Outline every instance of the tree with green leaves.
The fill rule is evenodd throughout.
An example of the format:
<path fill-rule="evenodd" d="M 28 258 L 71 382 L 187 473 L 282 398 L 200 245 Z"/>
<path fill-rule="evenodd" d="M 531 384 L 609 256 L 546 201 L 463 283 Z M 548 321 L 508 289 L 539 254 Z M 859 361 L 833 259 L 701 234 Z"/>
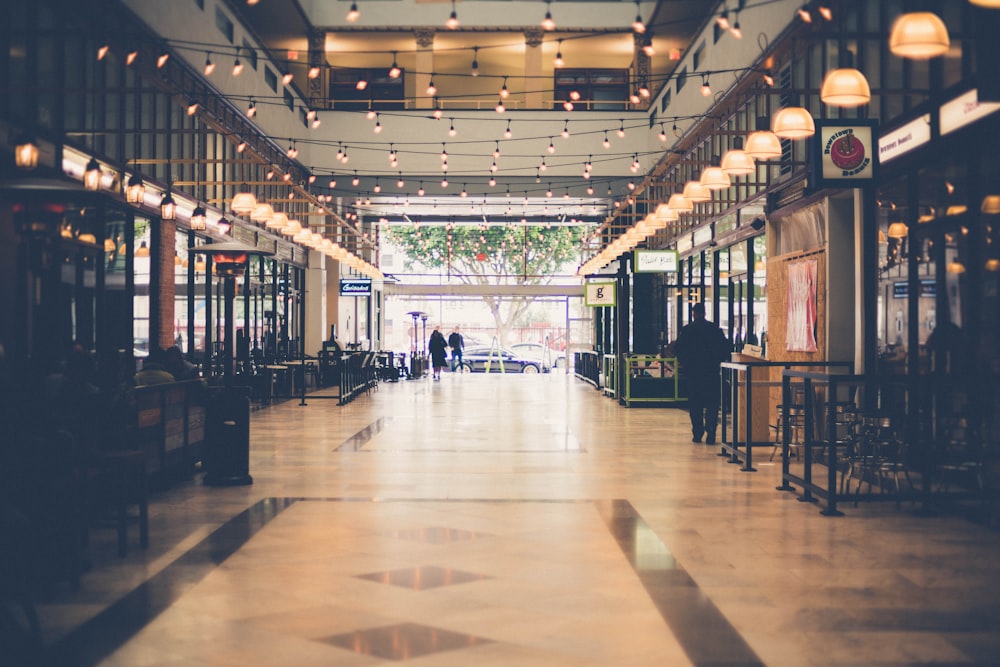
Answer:
<path fill-rule="evenodd" d="M 581 241 L 589 231 L 583 226 L 533 226 L 518 224 L 499 226 L 463 226 L 449 225 L 396 226 L 389 229 L 388 237 L 406 256 L 406 267 L 417 272 L 444 269 L 451 276 L 466 284 L 483 286 L 548 285 L 556 275 L 573 273 L 579 258 Z M 519 321 L 534 301 L 534 297 L 486 295 L 482 298 L 494 316 L 500 343 L 504 343 L 508 329 Z"/>

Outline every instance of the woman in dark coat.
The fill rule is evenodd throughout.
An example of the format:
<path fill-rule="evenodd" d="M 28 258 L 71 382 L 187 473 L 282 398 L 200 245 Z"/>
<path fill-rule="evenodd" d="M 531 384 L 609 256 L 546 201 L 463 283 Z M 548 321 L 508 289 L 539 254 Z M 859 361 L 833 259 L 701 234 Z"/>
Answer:
<path fill-rule="evenodd" d="M 428 350 L 431 356 L 431 363 L 433 371 L 433 380 L 439 380 L 442 370 L 447 364 L 446 354 L 447 346 L 447 342 L 440 330 L 440 326 L 436 326 L 431 335 L 428 344 Z"/>

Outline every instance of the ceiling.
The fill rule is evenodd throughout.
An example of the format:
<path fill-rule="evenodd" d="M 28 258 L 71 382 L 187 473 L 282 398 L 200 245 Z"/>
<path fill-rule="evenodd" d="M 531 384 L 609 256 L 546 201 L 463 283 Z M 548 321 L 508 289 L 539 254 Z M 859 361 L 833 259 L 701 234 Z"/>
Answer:
<path fill-rule="evenodd" d="M 596 221 L 602 219 L 630 180 L 641 179 L 662 153 L 661 145 L 649 146 L 648 99 L 637 105 L 626 103 L 612 112 L 566 112 L 554 93 L 555 54 L 562 54 L 566 68 L 630 70 L 636 82 L 636 49 L 646 37 L 656 51 L 642 75 L 654 98 L 679 62 L 669 54 L 682 54 L 721 4 L 710 0 L 551 0 L 361 0 L 357 22 L 347 22 L 350 0 L 260 0 L 253 6 L 230 0 L 277 61 L 301 57 L 297 67 L 307 68 L 310 34 L 324 45 L 324 65 L 332 69 L 387 68 L 394 61 L 404 70 L 406 109 L 382 112 L 376 121 L 388 131 L 371 135 L 372 120 L 360 110 L 358 119 L 326 124 L 316 132 L 308 166 L 315 174 L 339 174 L 336 193 L 369 215 L 396 220 L 408 219 L 517 217 Z M 453 139 L 447 173 L 442 173 L 438 155 L 449 138 L 443 125 L 428 125 L 433 103 L 443 108 L 443 122 L 461 126 L 462 137 Z M 503 142 L 503 161 L 495 175 L 489 169 L 493 151 L 501 146 L 504 120 L 520 129 L 516 141 Z M 421 71 L 428 61 L 426 51 L 420 56 L 415 30 L 432 33 L 432 72 Z M 613 149 L 601 148 L 600 139 L 621 125 L 635 132 L 625 142 L 612 135 Z M 352 146 L 350 170 L 339 164 L 333 154 L 341 144 Z M 525 47 L 526 31 L 541 39 L 540 62 Z M 504 115 L 494 111 L 501 84 L 510 90 Z M 384 156 L 393 150 L 406 155 L 406 166 L 392 167 Z M 435 103 L 422 92 L 429 77 L 440 90 Z M 632 25 L 638 13 L 648 27 L 644 36 L 635 37 Z M 550 33 L 539 26 L 547 10 L 557 24 Z M 453 31 L 444 25 L 453 8 L 461 24 Z M 592 179 L 584 178 L 583 163 L 594 162 Z M 566 127 L 574 133 L 572 142 L 559 137 Z M 359 174 L 358 187 L 345 173 Z M 476 60 L 478 76 L 472 76 L 471 61 Z M 547 158 L 552 168 L 539 167 Z M 641 169 L 631 170 L 638 157 Z"/>

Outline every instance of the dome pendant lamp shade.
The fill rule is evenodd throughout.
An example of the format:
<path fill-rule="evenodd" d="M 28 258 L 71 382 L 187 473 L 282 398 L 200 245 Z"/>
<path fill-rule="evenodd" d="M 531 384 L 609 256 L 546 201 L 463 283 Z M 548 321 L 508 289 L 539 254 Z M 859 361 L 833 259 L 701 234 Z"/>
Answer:
<path fill-rule="evenodd" d="M 240 215 L 247 215 L 253 212 L 257 206 L 257 202 L 256 197 L 250 192 L 245 190 L 235 194 L 230 208 L 236 213 Z"/>
<path fill-rule="evenodd" d="M 919 60 L 928 59 L 943 55 L 948 51 L 950 44 L 948 32 L 944 22 L 936 15 L 930 12 L 911 12 L 900 15 L 892 25 L 888 47 L 894 55 L 905 58 Z"/>
<path fill-rule="evenodd" d="M 903 221 L 896 221 L 890 223 L 887 230 L 887 237 L 895 239 L 904 239 L 908 234 L 908 227 Z"/>
<path fill-rule="evenodd" d="M 667 203 L 667 207 L 678 213 L 689 213 L 693 211 L 694 207 L 694 203 L 690 200 L 684 197 L 682 193 L 676 193 L 671 195 Z"/>
<path fill-rule="evenodd" d="M 721 164 L 721 169 L 726 175 L 733 176 L 748 175 L 756 172 L 756 166 L 753 158 L 748 155 L 743 149 L 741 140 L 737 138 L 734 142 L 734 148 L 726 152 L 723 156 Z"/>
<path fill-rule="evenodd" d="M 791 106 L 780 109 L 772 118 L 771 130 L 777 137 L 785 139 L 802 139 L 807 138 L 815 134 L 815 124 L 810 112 L 803 107 L 795 106 Z"/>
<path fill-rule="evenodd" d="M 695 203 L 711 201 L 711 190 L 702 184 L 700 178 L 692 180 L 685 183 L 682 194 L 686 198 Z"/>
<path fill-rule="evenodd" d="M 277 211 L 279 212 L 274 212 L 270 220 L 266 222 L 266 228 L 273 230 L 282 230 L 289 222 L 287 215 L 283 212 Z"/>
<path fill-rule="evenodd" d="M 970 0 L 970 4 L 986 8 L 995 9 L 1000 8 L 1000 0 Z"/>
<path fill-rule="evenodd" d="M 656 219 L 665 223 L 679 221 L 679 216 L 677 211 L 669 207 L 669 205 L 665 203 L 661 203 L 656 208 L 654 214 Z"/>
<path fill-rule="evenodd" d="M 731 183 L 729 176 L 719 167 L 715 166 L 710 166 L 703 171 L 700 180 L 702 185 L 712 191 L 722 190 L 730 187 Z"/>
<path fill-rule="evenodd" d="M 820 98 L 825 104 L 836 107 L 848 108 L 861 106 L 870 102 L 871 96 L 870 88 L 866 77 L 857 69 L 846 67 L 831 70 L 825 76 L 821 87 Z"/>
<path fill-rule="evenodd" d="M 757 119 L 757 129 L 748 136 L 744 149 L 747 155 L 756 160 L 768 160 L 780 158 L 782 154 L 781 143 L 776 134 L 769 130 L 766 118 L 762 117 Z"/>
<path fill-rule="evenodd" d="M 273 218 L 274 214 L 272 206 L 265 202 L 258 202 L 258 205 L 250 215 L 251 220 L 256 222 L 267 223 Z"/>

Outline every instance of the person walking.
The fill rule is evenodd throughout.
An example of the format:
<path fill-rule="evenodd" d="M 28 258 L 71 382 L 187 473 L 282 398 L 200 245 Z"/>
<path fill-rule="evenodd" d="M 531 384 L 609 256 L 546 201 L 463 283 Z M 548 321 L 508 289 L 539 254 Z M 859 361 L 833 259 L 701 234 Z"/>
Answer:
<path fill-rule="evenodd" d="M 459 330 L 459 326 L 455 326 L 453 331 L 448 337 L 447 342 L 452 351 L 451 362 L 451 371 L 454 372 L 461 367 L 463 359 L 464 339 Z"/>
<path fill-rule="evenodd" d="M 691 309 L 693 320 L 682 329 L 675 343 L 675 351 L 681 366 L 681 375 L 687 395 L 693 442 L 700 443 L 704 435 L 706 444 L 715 444 L 720 396 L 720 364 L 729 358 L 731 346 L 721 328 L 706 319 L 704 305 L 696 302 Z"/>
<path fill-rule="evenodd" d="M 428 342 L 428 351 L 431 357 L 432 371 L 434 380 L 439 380 L 443 368 L 447 366 L 447 360 L 446 355 L 447 347 L 447 343 L 440 329 L 440 326 L 436 326 L 432 333 Z"/>

